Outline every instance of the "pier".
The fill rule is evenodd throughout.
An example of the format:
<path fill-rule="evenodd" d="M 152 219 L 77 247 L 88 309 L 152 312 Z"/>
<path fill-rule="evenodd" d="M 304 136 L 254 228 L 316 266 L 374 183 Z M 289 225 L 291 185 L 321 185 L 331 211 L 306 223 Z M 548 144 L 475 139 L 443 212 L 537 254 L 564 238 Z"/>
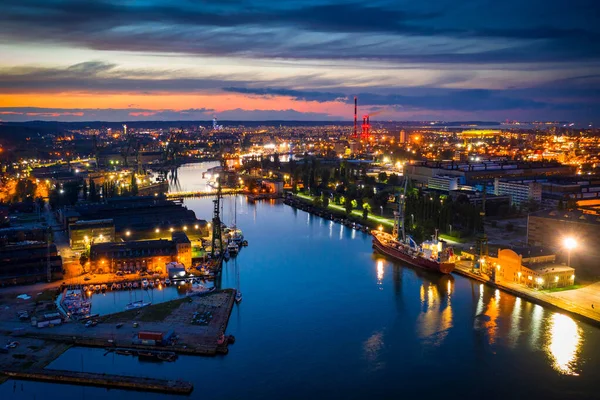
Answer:
<path fill-rule="evenodd" d="M 1 373 L 10 378 L 58 383 L 105 387 L 108 388 L 157 392 L 170 394 L 189 395 L 193 390 L 193 385 L 188 382 L 177 380 L 169 380 L 150 378 L 118 375 L 68 371 L 47 369 L 31 369 L 26 371 L 10 370 L 4 370 Z"/>
<path fill-rule="evenodd" d="M 494 282 L 486 275 L 472 272 L 471 268 L 460 264 L 461 262 L 457 263 L 453 273 L 464 276 L 505 292 L 522 298 L 533 303 L 538 304 L 558 312 L 565 313 L 576 319 L 583 321 L 592 325 L 600 327 L 600 317 L 594 311 L 571 302 L 567 302 L 561 299 L 539 291 L 540 290 L 533 290 L 518 284 L 507 282 Z"/>

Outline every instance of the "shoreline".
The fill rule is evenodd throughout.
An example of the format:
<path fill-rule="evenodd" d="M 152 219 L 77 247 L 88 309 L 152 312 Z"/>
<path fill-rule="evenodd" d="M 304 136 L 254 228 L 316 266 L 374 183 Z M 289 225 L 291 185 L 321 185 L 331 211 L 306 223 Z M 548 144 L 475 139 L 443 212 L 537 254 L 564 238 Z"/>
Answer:
<path fill-rule="evenodd" d="M 551 296 L 547 294 L 520 287 L 516 285 L 509 285 L 498 282 L 493 282 L 480 275 L 472 273 L 468 269 L 460 267 L 457 263 L 453 273 L 459 275 L 472 279 L 515 296 L 519 297 L 557 312 L 563 312 L 576 319 L 596 327 L 600 327 L 600 314 L 579 305 L 571 303 L 559 298 Z M 298 196 L 294 196 L 292 202 L 284 202 L 291 207 L 296 208 L 299 203 L 309 206 L 300 208 L 301 210 L 313 215 L 324 218 L 322 214 L 326 211 L 320 207 L 316 207 Z M 331 214 L 336 214 L 332 211 Z"/>

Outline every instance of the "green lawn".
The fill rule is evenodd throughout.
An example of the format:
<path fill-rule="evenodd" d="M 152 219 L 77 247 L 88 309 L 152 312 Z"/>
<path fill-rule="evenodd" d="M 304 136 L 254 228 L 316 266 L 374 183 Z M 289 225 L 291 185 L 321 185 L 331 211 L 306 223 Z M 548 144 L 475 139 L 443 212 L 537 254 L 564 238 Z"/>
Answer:
<path fill-rule="evenodd" d="M 393 219 L 379 216 L 369 213 L 368 220 L 377 224 L 384 225 L 384 226 L 393 227 L 394 223 Z M 345 214 L 345 207 L 343 206 L 330 203 L 328 206 L 328 209 L 337 211 Z M 315 197 L 303 194 L 296 194 L 295 196 L 308 201 L 311 205 Z M 353 210 L 352 215 L 358 218 L 362 218 L 362 210 Z"/>
<path fill-rule="evenodd" d="M 548 289 L 540 290 L 540 292 L 547 293 L 559 292 L 564 291 L 578 289 L 583 287 L 586 285 L 577 284 L 569 286 L 565 287 L 562 287 L 552 288 Z"/>

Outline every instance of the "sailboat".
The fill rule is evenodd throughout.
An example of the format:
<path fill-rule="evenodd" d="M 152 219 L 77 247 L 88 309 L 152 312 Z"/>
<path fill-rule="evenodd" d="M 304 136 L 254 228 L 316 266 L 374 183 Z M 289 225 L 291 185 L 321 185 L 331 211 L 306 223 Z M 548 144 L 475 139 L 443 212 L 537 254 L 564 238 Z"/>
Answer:
<path fill-rule="evenodd" d="M 229 231 L 231 238 L 231 242 L 232 242 L 239 248 L 244 240 L 244 237 L 241 230 L 237 228 L 237 195 L 235 195 L 234 198 L 234 219 L 233 224 Z"/>
<path fill-rule="evenodd" d="M 143 297 L 143 290 L 142 293 L 142 298 L 141 300 L 133 301 L 126 305 L 126 310 L 131 310 L 140 308 L 148 306 L 152 304 L 151 302 L 144 302 Z M 131 297 L 131 292 L 130 295 Z"/>
<path fill-rule="evenodd" d="M 236 272 L 236 287 L 235 302 L 239 304 L 242 300 L 242 294 L 239 287 L 240 285 L 239 269 L 237 263 L 237 259 L 234 259 L 234 264 Z"/>

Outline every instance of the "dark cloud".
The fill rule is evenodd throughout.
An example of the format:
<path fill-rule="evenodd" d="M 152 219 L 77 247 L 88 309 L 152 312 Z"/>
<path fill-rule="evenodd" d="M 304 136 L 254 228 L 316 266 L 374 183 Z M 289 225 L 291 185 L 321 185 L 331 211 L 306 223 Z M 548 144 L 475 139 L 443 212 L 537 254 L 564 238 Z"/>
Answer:
<path fill-rule="evenodd" d="M 582 59 L 598 59 L 600 52 L 600 31 L 592 16 L 593 0 L 574 0 L 569 3 L 549 0 L 544 2 L 533 0 L 540 8 L 521 4 L 519 0 L 507 0 L 503 2 L 478 2 L 434 0 L 418 4 L 408 1 L 342 2 L 338 0 L 316 0 L 300 2 L 240 1 L 169 2 L 165 0 L 134 2 L 67 0 L 4 0 L 0 17 L 0 35 L 8 41 L 59 42 L 96 49 L 165 52 L 266 57 L 342 59 L 366 58 L 428 62 L 509 62 L 539 60 L 558 60 L 567 57 Z M 466 42 L 467 52 L 448 45 L 448 39 Z M 415 48 L 410 45 L 411 37 L 423 37 L 422 45 Z M 473 39 L 482 41 L 476 48 L 472 43 Z"/>
<path fill-rule="evenodd" d="M 180 110 L 156 110 L 135 108 L 119 109 L 91 109 L 87 108 L 77 109 L 49 108 L 25 107 L 0 107 L 0 121 L 25 121 L 38 120 L 75 121 L 107 121 L 111 122 L 145 120 L 200 120 L 209 118 L 215 110 L 208 108 L 203 108 Z"/>
<path fill-rule="evenodd" d="M 306 101 L 326 102 L 333 101 L 345 101 L 347 96 L 341 93 L 337 93 L 313 91 L 302 91 L 289 89 L 257 88 L 226 87 L 222 89 L 227 92 L 231 92 L 252 95 L 256 95 L 265 97 L 282 96 L 291 97 L 297 100 Z"/>
<path fill-rule="evenodd" d="M 42 68 L 38 67 L 0 68 L 0 93 L 38 92 L 71 91 L 112 92 L 143 92 L 147 93 L 168 91 L 173 92 L 193 92 L 202 91 L 206 93 L 219 89 L 224 85 L 233 84 L 241 85 L 252 83 L 247 80 L 238 79 L 234 76 L 216 75 L 199 78 L 193 78 L 179 77 L 178 71 L 167 71 L 119 70 L 115 64 L 94 61 L 76 64 L 65 68 Z"/>
<path fill-rule="evenodd" d="M 300 112 L 292 109 L 284 110 L 246 110 L 238 108 L 219 112 L 208 108 L 177 110 L 125 109 L 71 109 L 24 107 L 0 107 L 0 121 L 19 122 L 37 120 L 60 121 L 104 121 L 111 122 L 156 120 L 193 121 L 210 119 L 216 114 L 220 120 L 242 120 L 246 121 L 255 120 L 293 120 L 304 121 L 327 120 L 338 120 L 340 118 L 324 113 Z"/>

